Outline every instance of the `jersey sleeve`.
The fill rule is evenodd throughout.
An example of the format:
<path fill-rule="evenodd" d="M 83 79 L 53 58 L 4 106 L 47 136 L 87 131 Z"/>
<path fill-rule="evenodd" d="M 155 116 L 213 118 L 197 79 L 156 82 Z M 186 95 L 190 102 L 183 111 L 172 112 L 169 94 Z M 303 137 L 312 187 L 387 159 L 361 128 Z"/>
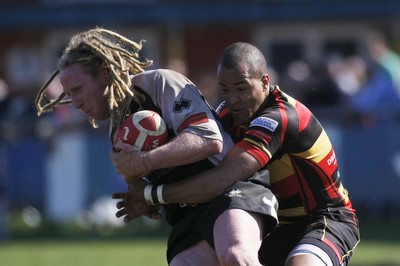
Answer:
<path fill-rule="evenodd" d="M 150 96 L 154 104 L 161 110 L 161 114 L 169 129 L 176 135 L 182 132 L 190 132 L 206 138 L 222 140 L 221 132 L 216 121 L 214 112 L 211 110 L 198 89 L 191 81 L 184 76 L 174 71 L 165 69 L 159 69 L 155 70 L 147 71 L 132 77 L 133 86 L 137 86 Z"/>
<path fill-rule="evenodd" d="M 243 139 L 235 145 L 237 145 L 244 150 L 249 153 L 258 160 L 263 167 L 269 162 L 272 157 L 278 150 L 281 146 L 283 140 L 282 135 L 282 120 L 279 114 L 274 112 L 270 113 L 264 114 L 252 120 L 247 130 L 244 134 Z"/>

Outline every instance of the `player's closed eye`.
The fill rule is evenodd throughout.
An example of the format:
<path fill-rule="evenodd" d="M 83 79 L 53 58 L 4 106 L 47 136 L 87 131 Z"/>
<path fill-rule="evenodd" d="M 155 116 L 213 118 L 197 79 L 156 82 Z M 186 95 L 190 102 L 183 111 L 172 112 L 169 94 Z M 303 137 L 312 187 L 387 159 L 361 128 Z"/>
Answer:
<path fill-rule="evenodd" d="M 82 87 L 74 87 L 71 91 L 71 96 L 73 96 L 77 95 L 82 91 Z"/>

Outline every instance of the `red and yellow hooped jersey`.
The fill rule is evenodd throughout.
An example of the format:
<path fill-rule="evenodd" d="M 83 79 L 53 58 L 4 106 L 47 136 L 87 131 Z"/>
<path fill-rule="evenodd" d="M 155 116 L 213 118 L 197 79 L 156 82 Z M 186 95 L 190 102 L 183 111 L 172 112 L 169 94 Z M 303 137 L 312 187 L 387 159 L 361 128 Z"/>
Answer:
<path fill-rule="evenodd" d="M 317 119 L 303 104 L 281 91 L 278 86 L 270 88 L 270 94 L 266 100 L 250 121 L 247 127 L 242 127 L 234 123 L 228 109 L 222 108 L 219 113 L 225 127 L 232 135 L 237 145 L 252 155 L 266 168 L 270 171 L 271 190 L 279 200 L 279 210 L 278 215 L 281 223 L 289 223 L 315 215 L 322 214 L 338 208 L 344 210 L 344 218 L 352 222 L 356 220 L 353 209 L 346 190 L 341 183 L 338 168 L 338 162 L 332 145 L 325 131 Z"/>

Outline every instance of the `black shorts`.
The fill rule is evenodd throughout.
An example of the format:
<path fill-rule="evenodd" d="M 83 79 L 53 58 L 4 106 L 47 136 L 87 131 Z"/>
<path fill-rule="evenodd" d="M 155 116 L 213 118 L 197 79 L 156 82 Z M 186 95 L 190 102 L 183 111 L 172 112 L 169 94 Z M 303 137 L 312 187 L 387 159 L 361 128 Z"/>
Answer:
<path fill-rule="evenodd" d="M 277 266 L 284 265 L 288 255 L 297 244 L 310 244 L 320 247 L 331 259 L 334 266 L 343 266 L 347 265 L 360 238 L 359 229 L 356 223 L 338 221 L 327 216 L 321 216 L 317 218 L 294 224 L 280 225 L 264 239 L 259 252 L 260 261 L 263 265 L 272 266 Z"/>
<path fill-rule="evenodd" d="M 219 215 L 228 209 L 242 209 L 251 212 L 263 214 L 264 221 L 263 230 L 265 235 L 275 228 L 277 221 L 276 213 L 278 205 L 275 197 L 269 189 L 262 185 L 248 181 L 239 181 L 230 187 L 221 195 L 209 203 L 199 204 L 195 206 L 177 207 L 182 209 L 184 213 L 178 221 L 174 222 L 168 241 L 167 257 L 169 264 L 173 257 L 202 240 L 206 240 L 214 248 L 213 230 L 214 224 Z"/>

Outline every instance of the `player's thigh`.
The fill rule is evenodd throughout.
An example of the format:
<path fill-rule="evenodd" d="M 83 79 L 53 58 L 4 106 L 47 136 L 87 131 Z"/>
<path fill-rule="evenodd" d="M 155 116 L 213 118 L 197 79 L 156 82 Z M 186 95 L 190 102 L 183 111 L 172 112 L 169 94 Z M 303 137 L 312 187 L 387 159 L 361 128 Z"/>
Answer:
<path fill-rule="evenodd" d="M 261 244 L 263 231 L 262 230 L 262 220 L 260 214 L 249 212 L 239 209 L 228 209 L 221 214 L 217 219 L 214 225 L 214 237 L 215 247 L 217 254 L 220 252 L 224 252 L 233 247 L 245 247 L 246 249 L 257 250 L 259 249 Z"/>
<path fill-rule="evenodd" d="M 334 266 L 330 257 L 323 249 L 318 246 L 310 244 L 299 244 L 290 252 L 284 266 L 305 266 L 309 265 L 318 266 Z"/>
<path fill-rule="evenodd" d="M 294 257 L 291 257 L 287 262 L 286 260 L 285 266 L 311 266 L 309 265 L 316 266 L 328 266 L 322 260 L 314 255 L 308 254 L 304 254 L 302 255 L 298 255 Z"/>
<path fill-rule="evenodd" d="M 172 266 L 204 266 L 202 265 L 218 266 L 219 264 L 215 251 L 205 240 L 199 242 L 191 247 L 176 255 L 172 260 L 170 264 Z"/>

